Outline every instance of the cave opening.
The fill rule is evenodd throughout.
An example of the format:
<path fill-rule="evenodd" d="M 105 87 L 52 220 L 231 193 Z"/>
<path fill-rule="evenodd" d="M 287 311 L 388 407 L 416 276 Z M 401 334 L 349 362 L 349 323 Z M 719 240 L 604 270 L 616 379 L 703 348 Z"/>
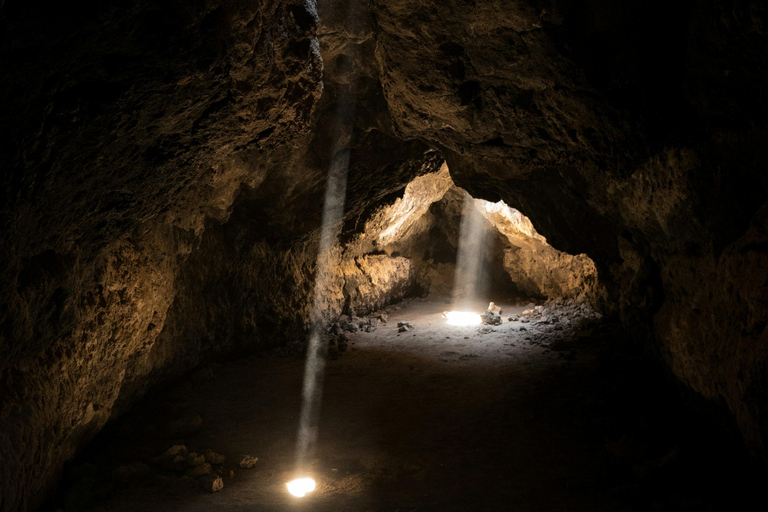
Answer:
<path fill-rule="evenodd" d="M 421 509 L 434 510 L 501 510 L 520 502 L 534 509 L 557 510 L 576 499 L 595 510 L 616 510 L 617 503 L 640 503 L 641 507 L 700 496 L 700 480 L 720 479 L 750 495 L 751 479 L 701 460 L 694 448 L 715 432 L 671 397 L 668 383 L 620 340 L 624 335 L 615 320 L 603 318 L 593 305 L 603 294 L 594 264 L 586 255 L 570 255 L 552 248 L 524 215 L 503 203 L 476 199 L 453 183 L 446 163 L 437 170 L 414 178 L 396 198 L 371 212 L 361 232 L 327 253 L 325 281 L 315 281 L 315 293 L 327 293 L 320 303 L 336 305 L 336 316 L 325 311 L 320 330 L 309 327 L 316 344 L 284 343 L 266 352 L 209 363 L 143 402 L 105 429 L 67 470 L 56 504 L 64 510 L 188 510 L 198 506 L 291 508 L 299 498 L 309 510 Z M 323 361 L 322 404 L 314 404 L 310 421 L 305 424 L 306 364 L 313 357 Z M 722 432 L 716 431 L 721 440 L 712 447 L 719 459 L 742 465 L 735 441 L 722 442 Z M 471 311 L 480 322 L 452 322 L 451 311 Z M 715 491 L 708 496 L 721 504 L 723 496 Z M 632 484 L 641 490 L 630 492 L 621 486 Z"/>
<path fill-rule="evenodd" d="M 768 12 L 761 3 L 730 0 L 684 2 L 670 11 L 660 2 L 592 0 L 265 0 L 52 2 L 0 0 L 0 468 L 0 512 L 111 512 L 140 510 L 491 511 L 672 511 L 767 510 L 768 413 L 768 81 Z"/>

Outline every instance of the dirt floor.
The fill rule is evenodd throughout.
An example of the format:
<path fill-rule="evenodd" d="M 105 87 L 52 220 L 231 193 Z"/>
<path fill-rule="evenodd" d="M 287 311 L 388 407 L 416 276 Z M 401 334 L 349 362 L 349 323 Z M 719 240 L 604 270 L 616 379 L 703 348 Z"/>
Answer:
<path fill-rule="evenodd" d="M 442 317 L 445 301 L 421 299 L 390 308 L 388 321 L 373 332 L 350 334 L 348 352 L 327 364 L 318 445 L 307 473 L 318 481 L 318 490 L 302 500 L 289 495 L 284 484 L 294 476 L 294 456 L 304 364 L 301 357 L 284 351 L 208 366 L 166 392 L 157 394 L 104 432 L 70 469 L 54 509 L 101 511 L 391 511 L 532 511 L 763 510 L 759 472 L 752 468 L 729 426 L 699 419 L 700 404 L 685 399 L 686 394 L 663 379 L 622 341 L 622 336 L 609 325 L 599 325 L 587 309 L 564 305 L 546 309 L 526 323 L 507 319 L 522 312 L 527 306 L 503 304 L 503 323 L 498 326 L 451 327 Z M 216 468 L 223 474 L 224 489 L 210 494 L 196 479 L 160 466 L 157 456 L 178 443 L 199 454 L 210 449 L 227 456 L 228 462 Z M 242 453 L 260 458 L 252 469 L 235 468 Z M 399 334 L 396 322 L 408 321 L 415 329 Z"/>

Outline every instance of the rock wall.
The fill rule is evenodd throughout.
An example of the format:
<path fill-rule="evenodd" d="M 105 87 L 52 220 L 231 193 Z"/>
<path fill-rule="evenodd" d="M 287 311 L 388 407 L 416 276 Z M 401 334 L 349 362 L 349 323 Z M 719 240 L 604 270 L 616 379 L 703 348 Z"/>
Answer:
<path fill-rule="evenodd" d="M 4 66 L 0 78 L 0 164 L 4 181 L 0 210 L 0 291 L 0 511 L 34 510 L 49 494 L 64 463 L 111 418 L 118 398 L 130 394 L 138 374 L 162 372 L 167 360 L 156 355 L 180 293 L 190 285 L 182 267 L 199 247 L 207 219 L 225 220 L 241 185 L 257 186 L 266 177 L 239 155 L 290 144 L 306 130 L 322 89 L 314 7 L 301 1 L 222 1 L 204 2 L 74 3 L 42 6 L 35 2 L 6 1 L 0 4 L 0 59 Z M 188 351 L 187 339 L 176 339 L 174 351 Z"/>
<path fill-rule="evenodd" d="M 504 297 L 547 299 L 552 298 L 584 299 L 594 303 L 604 300 L 605 291 L 599 282 L 594 263 L 585 255 L 574 256 L 559 251 L 550 246 L 524 215 L 501 202 L 495 203 L 465 197 L 467 193 L 454 185 L 447 165 L 443 164 L 438 172 L 421 175 L 407 185 L 401 198 L 379 208 L 356 237 L 346 245 L 347 254 L 365 254 L 377 251 L 392 255 L 404 256 L 409 258 L 416 285 L 421 293 L 450 295 L 453 290 L 461 225 L 467 199 L 483 215 L 484 247 L 480 254 L 487 281 L 484 292 Z"/>
<path fill-rule="evenodd" d="M 503 267 L 518 290 L 524 295 L 552 299 L 558 298 L 584 300 L 597 304 L 605 300 L 605 290 L 601 284 L 593 261 L 586 254 L 572 255 L 554 249 L 535 229 L 529 219 L 503 202 L 491 203 L 479 200 L 477 205 L 490 224 L 504 237 L 503 252 Z"/>
<path fill-rule="evenodd" d="M 763 170 L 768 142 L 766 12 L 761 3 L 714 0 L 672 5 L 658 1 L 425 1 L 317 2 L 296 0 L 222 0 L 48 5 L 9 0 L 0 3 L 0 165 L 4 182 L 0 204 L 0 448 L 0 511 L 34 510 L 52 489 L 62 465 L 108 421 L 152 387 L 212 357 L 273 346 L 303 335 L 314 276 L 321 203 L 328 164 L 341 152 L 349 153 L 348 192 L 338 265 L 326 306 L 329 319 L 346 308 L 373 308 L 404 293 L 424 275 L 411 259 L 409 272 L 396 252 L 430 245 L 437 206 L 431 207 L 450 187 L 446 178 L 426 185 L 419 201 L 407 203 L 406 184 L 448 162 L 452 180 L 475 197 L 504 202 L 526 215 L 555 249 L 591 257 L 606 291 L 597 295 L 604 311 L 617 313 L 690 388 L 731 408 L 750 448 L 765 455 L 768 325 L 768 175 Z M 379 245 L 386 224 L 361 236 L 391 206 L 425 213 L 401 225 L 404 236 Z M 529 261 L 510 253 L 506 264 L 525 268 Z M 431 245 L 431 254 L 450 253 L 450 247 Z M 432 258 L 438 276 L 449 263 Z M 344 279 L 365 284 L 353 294 Z M 386 291 L 372 284 L 383 275 Z"/>
<path fill-rule="evenodd" d="M 587 253 L 595 263 L 608 292 L 602 309 L 620 314 L 652 351 L 662 357 L 678 378 L 699 393 L 728 406 L 751 448 L 764 456 L 767 432 L 765 383 L 768 312 L 763 307 L 766 279 L 765 210 L 768 197 L 768 175 L 763 170 L 768 139 L 765 95 L 760 92 L 768 77 L 766 13 L 760 2 L 709 1 L 677 4 L 633 1 L 522 2 L 401 0 L 373 2 L 381 82 L 399 137 L 426 140 L 443 151 L 456 184 L 478 198 L 501 200 L 525 213 L 553 246 L 573 254 Z"/>

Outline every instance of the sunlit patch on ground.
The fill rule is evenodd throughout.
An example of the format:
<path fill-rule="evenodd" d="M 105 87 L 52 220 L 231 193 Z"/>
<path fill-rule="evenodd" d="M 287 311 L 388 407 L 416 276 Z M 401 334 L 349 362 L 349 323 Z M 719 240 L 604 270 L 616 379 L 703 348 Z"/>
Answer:
<path fill-rule="evenodd" d="M 303 497 L 307 494 L 315 490 L 316 485 L 315 481 L 311 478 L 299 478 L 301 479 L 296 479 L 286 484 L 289 492 L 294 496 L 299 497 Z"/>
<path fill-rule="evenodd" d="M 459 326 L 478 325 L 482 323 L 482 320 L 480 315 L 476 313 L 461 311 L 450 311 L 444 313 L 448 325 Z"/>

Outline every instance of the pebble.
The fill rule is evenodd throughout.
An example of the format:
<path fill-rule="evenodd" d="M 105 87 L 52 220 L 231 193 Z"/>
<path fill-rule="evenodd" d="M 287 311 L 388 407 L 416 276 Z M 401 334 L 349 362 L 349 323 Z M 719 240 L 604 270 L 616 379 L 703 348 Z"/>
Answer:
<path fill-rule="evenodd" d="M 203 487 L 203 488 L 212 493 L 222 490 L 224 485 L 223 479 L 219 476 L 214 474 L 210 474 L 202 477 L 199 481 Z"/>
<path fill-rule="evenodd" d="M 206 461 L 212 464 L 223 464 L 226 460 L 225 456 L 214 451 L 208 448 L 204 453 Z"/>
<path fill-rule="evenodd" d="M 240 457 L 238 464 L 240 468 L 248 469 L 254 467 L 259 459 L 243 453 Z"/>

